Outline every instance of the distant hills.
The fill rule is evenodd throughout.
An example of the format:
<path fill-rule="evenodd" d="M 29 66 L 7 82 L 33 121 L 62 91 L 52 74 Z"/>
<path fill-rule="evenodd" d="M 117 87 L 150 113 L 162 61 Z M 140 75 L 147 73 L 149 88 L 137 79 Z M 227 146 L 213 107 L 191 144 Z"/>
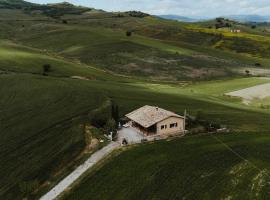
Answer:
<path fill-rule="evenodd" d="M 20 9 L 29 14 L 33 11 L 39 11 L 41 12 L 45 15 L 49 17 L 58 18 L 65 14 L 81 14 L 87 11 L 90 11 L 94 9 L 85 7 L 77 6 L 76 6 L 67 2 L 58 3 L 52 4 L 36 4 L 21 0 L 0 0 L 0 8 L 3 9 Z"/>
<path fill-rule="evenodd" d="M 265 22 L 270 22 L 270 16 L 253 15 L 252 15 L 232 15 L 228 16 L 225 16 L 225 18 L 228 18 L 236 21 L 243 22 L 260 22 L 258 23 Z"/>
<path fill-rule="evenodd" d="M 188 22 L 195 22 L 200 21 L 200 20 L 187 17 L 183 16 L 175 15 L 159 15 L 158 17 L 165 19 L 175 20 L 179 21 Z"/>
<path fill-rule="evenodd" d="M 226 16 L 222 16 L 225 18 L 236 21 L 241 22 L 256 22 L 261 23 L 266 22 L 270 22 L 270 14 L 269 16 L 253 15 L 230 15 Z M 185 22 L 194 22 L 205 21 L 210 19 L 212 18 L 201 16 L 203 17 L 189 17 L 177 15 L 159 15 L 158 17 L 165 19 L 169 19 L 174 20 Z"/>

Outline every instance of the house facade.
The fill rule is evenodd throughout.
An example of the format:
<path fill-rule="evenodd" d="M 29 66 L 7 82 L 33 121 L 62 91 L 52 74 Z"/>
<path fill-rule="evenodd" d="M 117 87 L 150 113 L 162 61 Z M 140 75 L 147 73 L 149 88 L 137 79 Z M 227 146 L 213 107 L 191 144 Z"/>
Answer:
<path fill-rule="evenodd" d="M 166 119 L 157 123 L 157 129 L 156 134 L 161 135 L 171 134 L 184 133 L 184 118 L 174 117 L 170 117 Z"/>
<path fill-rule="evenodd" d="M 146 136 L 155 135 L 167 135 L 184 134 L 185 132 L 185 117 L 178 115 L 177 114 L 158 107 L 146 105 L 126 115 L 126 116 L 131 122 L 132 126 L 139 130 L 140 132 Z"/>

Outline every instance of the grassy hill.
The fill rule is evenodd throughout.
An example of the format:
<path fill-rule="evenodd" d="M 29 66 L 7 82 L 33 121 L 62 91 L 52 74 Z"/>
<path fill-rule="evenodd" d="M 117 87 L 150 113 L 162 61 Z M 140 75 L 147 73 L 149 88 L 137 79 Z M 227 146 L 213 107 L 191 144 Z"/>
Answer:
<path fill-rule="evenodd" d="M 269 65 L 266 48 L 265 54 L 255 55 L 250 51 L 244 54 L 234 52 L 230 45 L 226 48 L 220 47 L 229 44 L 226 39 L 235 39 L 228 30 L 216 30 L 207 28 L 206 24 L 188 24 L 159 19 L 140 12 L 112 13 L 64 4 L 37 5 L 18 0 L 16 1 L 0 1 L 0 78 L 0 136 L 0 174 L 2 178 L 0 185 L 0 199 L 36 199 L 82 160 L 78 160 L 85 150 L 86 142 L 84 125 L 91 122 L 89 115 L 98 110 L 112 98 L 119 106 L 121 115 L 145 104 L 156 105 L 172 110 L 180 114 L 186 109 L 193 115 L 202 112 L 206 120 L 219 123 L 239 132 L 254 132 L 269 131 L 269 110 L 242 105 L 240 100 L 223 96 L 223 93 L 267 82 L 269 80 L 247 77 L 245 70 L 250 70 L 251 74 L 268 75 Z M 258 30 L 254 31 L 247 26 L 240 24 L 248 30 L 238 35 L 239 39 L 249 39 L 255 46 L 263 49 L 267 46 L 268 38 L 267 33 Z M 51 70 L 44 77 L 42 65 L 51 64 Z M 148 148 L 162 149 L 165 144 L 159 143 L 152 146 L 144 146 L 146 152 Z M 201 137 L 195 137 L 194 142 L 200 143 Z M 127 31 L 133 31 L 130 37 L 126 35 Z M 224 136 L 224 140 L 229 140 L 232 136 Z M 104 113 L 105 117 L 109 118 L 109 113 Z M 226 154 L 228 160 L 231 154 Z M 243 140 L 240 136 L 237 141 Z"/>
<path fill-rule="evenodd" d="M 245 76 L 245 72 L 248 68 L 253 74 L 257 74 L 257 68 L 263 68 L 268 70 L 270 60 L 261 58 L 267 58 L 268 54 L 267 46 L 268 42 L 267 36 L 259 33 L 250 33 L 249 31 L 236 35 L 231 34 L 228 30 L 216 30 L 207 28 L 204 23 L 189 24 L 160 19 L 143 13 L 137 12 L 115 13 L 103 12 L 92 9 L 88 11 L 84 10 L 80 7 L 58 4 L 43 5 L 43 6 L 56 9 L 64 7 L 82 11 L 75 14 L 64 10 L 63 13 L 56 18 L 43 13 L 33 14 L 21 10 L 18 15 L 22 17 L 18 20 L 7 23 L 3 20 L 0 24 L 6 28 L 1 33 L 5 38 L 21 44 L 48 51 L 52 53 L 109 71 L 119 74 L 135 77 L 174 81 L 191 80 L 205 80 L 236 76 Z M 246 31 L 252 28 L 241 25 Z M 126 32 L 131 32 L 133 36 L 126 36 Z M 38 10 L 39 8 L 34 7 L 32 8 Z M 237 55 L 235 52 L 242 53 Z M 237 24 L 231 21 L 229 23 Z M 12 31 L 16 28 L 16 32 Z"/>
<path fill-rule="evenodd" d="M 93 171 L 73 190 L 67 195 L 62 198 L 70 200 L 81 199 L 141 199 L 268 199 L 270 195 L 269 192 L 269 156 L 267 156 L 269 149 L 269 134 L 230 134 L 221 136 L 187 137 L 183 139 L 179 139 L 167 142 L 163 141 L 152 144 L 142 145 L 122 152 L 114 157 L 98 170 Z"/>

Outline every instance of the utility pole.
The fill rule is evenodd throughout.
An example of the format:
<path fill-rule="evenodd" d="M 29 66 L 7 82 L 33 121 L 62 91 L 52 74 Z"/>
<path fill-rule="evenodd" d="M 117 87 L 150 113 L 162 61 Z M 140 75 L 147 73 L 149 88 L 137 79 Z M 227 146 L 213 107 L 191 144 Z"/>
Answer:
<path fill-rule="evenodd" d="M 187 112 L 185 108 L 184 115 L 184 135 L 186 132 L 186 118 Z"/>

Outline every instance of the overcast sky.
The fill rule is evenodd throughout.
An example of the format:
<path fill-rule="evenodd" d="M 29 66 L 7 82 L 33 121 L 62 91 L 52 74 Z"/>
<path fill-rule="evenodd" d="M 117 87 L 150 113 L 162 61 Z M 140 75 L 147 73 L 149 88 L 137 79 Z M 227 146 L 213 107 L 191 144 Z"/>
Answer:
<path fill-rule="evenodd" d="M 82 5 L 106 10 L 107 11 L 117 11 L 138 10 L 157 15 L 166 14 L 173 14 L 185 16 L 201 16 L 214 17 L 228 15 L 236 15 L 241 14 L 248 15 L 252 14 L 263 15 L 270 15 L 270 0 L 64 0 L 77 5 Z M 27 0 L 36 3 L 50 3 L 63 2 L 61 0 Z"/>

